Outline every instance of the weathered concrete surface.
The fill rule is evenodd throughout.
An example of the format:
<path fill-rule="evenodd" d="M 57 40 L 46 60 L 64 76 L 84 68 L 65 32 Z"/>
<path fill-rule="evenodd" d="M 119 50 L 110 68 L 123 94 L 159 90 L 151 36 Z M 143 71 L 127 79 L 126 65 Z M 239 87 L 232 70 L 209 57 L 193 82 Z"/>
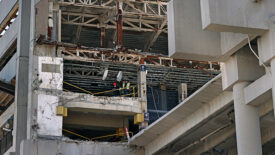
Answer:
<path fill-rule="evenodd" d="M 194 60 L 216 60 L 221 56 L 220 39 L 220 33 L 216 32 L 204 31 L 202 30 L 202 26 L 200 8 L 200 0 L 170 0 L 168 7 L 168 30 L 169 56 L 176 58 L 182 58 Z"/>
<path fill-rule="evenodd" d="M 37 131 L 38 135 L 45 136 L 62 136 L 62 127 L 63 117 L 61 116 L 57 116 L 56 113 L 56 108 L 58 105 L 58 101 L 59 101 L 57 96 L 53 96 L 41 94 L 39 94 L 38 93 L 36 103 L 37 101 L 37 123 L 38 127 Z"/>
<path fill-rule="evenodd" d="M 38 57 L 38 70 L 39 78 L 38 80 L 42 82 L 39 86 L 40 88 L 49 89 L 53 89 L 62 90 L 63 88 L 63 60 L 62 58 L 52 57 Z"/>
<path fill-rule="evenodd" d="M 268 30 L 268 21 L 270 17 L 274 12 L 275 0 L 266 0 L 256 3 L 252 0 L 229 0 L 231 1 L 225 0 L 201 0 L 201 6 L 202 24 L 203 29 L 214 31 L 225 32 L 229 32 L 249 34 L 262 34 Z"/>
<path fill-rule="evenodd" d="M 19 27 L 19 22 L 20 22 L 18 18 L 10 25 L 10 26 L 8 30 L 5 33 L 0 39 L 0 58 L 2 58 L 5 53 L 16 40 L 18 35 Z M 10 1 L 8 0 L 3 0 L 6 1 Z"/>
<path fill-rule="evenodd" d="M 232 90 L 232 87 L 236 82 L 241 81 L 253 81 L 265 74 L 265 72 L 264 68 L 259 66 L 259 61 L 253 54 L 250 50 L 247 46 L 241 49 L 231 57 L 224 63 L 221 64 L 222 75 L 223 87 L 224 90 Z"/>
<path fill-rule="evenodd" d="M 271 80 L 272 82 L 272 77 L 270 73 L 268 73 L 255 81 L 249 85 L 245 88 L 244 87 L 245 103 L 251 105 L 256 105 L 256 106 L 267 101 L 268 100 L 272 98 L 272 87 Z"/>
<path fill-rule="evenodd" d="M 26 140 L 22 142 L 21 146 L 20 155 L 56 155 L 60 154 L 67 155 L 143 155 L 144 153 L 145 152 L 141 149 L 136 147 L 129 147 L 127 144 L 123 143 L 110 143 L 104 142 L 100 143 L 88 142 L 78 142 L 47 140 Z"/>
<path fill-rule="evenodd" d="M 62 96 L 62 100 L 68 101 L 64 102 L 64 106 L 69 108 L 70 110 L 77 111 L 87 112 L 104 113 L 114 114 L 127 115 L 133 115 L 137 113 L 142 113 L 142 103 L 140 99 L 138 98 L 118 97 L 113 97 L 95 96 L 84 94 L 74 93 L 64 92 Z"/>

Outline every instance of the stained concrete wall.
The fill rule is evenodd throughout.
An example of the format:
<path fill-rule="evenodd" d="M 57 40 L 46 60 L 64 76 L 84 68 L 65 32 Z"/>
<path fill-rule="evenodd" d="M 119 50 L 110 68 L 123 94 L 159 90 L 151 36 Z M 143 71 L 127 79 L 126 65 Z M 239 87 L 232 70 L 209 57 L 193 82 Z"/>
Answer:
<path fill-rule="evenodd" d="M 101 143 L 87 142 L 72 142 L 66 141 L 44 140 L 40 140 L 36 141 L 32 140 L 26 140 L 21 143 L 21 147 L 20 154 L 23 155 L 62 155 L 115 155 L 143 155 L 144 153 L 143 149 L 134 147 L 129 147 L 127 144 L 123 143 L 109 143 L 105 142 Z"/>

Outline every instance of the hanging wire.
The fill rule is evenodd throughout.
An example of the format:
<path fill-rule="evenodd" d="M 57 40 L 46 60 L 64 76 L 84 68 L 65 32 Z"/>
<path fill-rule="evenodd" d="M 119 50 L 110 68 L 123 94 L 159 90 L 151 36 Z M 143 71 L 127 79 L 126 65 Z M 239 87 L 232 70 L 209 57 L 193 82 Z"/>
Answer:
<path fill-rule="evenodd" d="M 147 86 L 151 89 L 151 93 L 153 98 L 154 107 L 155 105 L 156 112 L 158 116 L 158 118 L 160 118 L 156 104 L 154 96 L 153 89 L 151 86 Z"/>

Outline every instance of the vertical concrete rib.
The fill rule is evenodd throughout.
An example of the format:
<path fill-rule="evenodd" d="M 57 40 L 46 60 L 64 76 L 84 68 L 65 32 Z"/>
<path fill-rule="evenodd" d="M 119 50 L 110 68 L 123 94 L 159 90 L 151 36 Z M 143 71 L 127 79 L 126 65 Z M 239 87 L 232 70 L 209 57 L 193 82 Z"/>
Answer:
<path fill-rule="evenodd" d="M 260 127 L 258 111 L 256 107 L 250 106 L 245 104 L 244 93 L 244 87 L 248 85 L 248 82 L 237 82 L 233 87 L 233 96 L 234 100 L 235 118 L 236 128 L 237 146 L 238 154 L 241 155 L 262 155 L 262 149 L 261 140 Z"/>
<path fill-rule="evenodd" d="M 270 63 L 271 67 L 272 81 L 272 91 L 273 103 L 273 107 L 275 107 L 275 58 L 273 58 Z M 275 114 L 275 109 L 274 111 L 274 116 Z"/>
<path fill-rule="evenodd" d="M 19 20 L 20 20 L 18 37 L 17 46 L 18 51 L 17 54 L 17 61 L 16 84 L 15 101 L 16 105 L 15 110 L 15 127 L 14 125 L 15 132 L 13 145 L 15 149 L 17 155 L 21 154 L 20 153 L 20 145 L 21 141 L 27 138 L 27 126 L 28 104 L 28 98 L 29 90 L 28 92 L 29 74 L 29 60 L 30 44 L 31 10 L 31 1 L 33 0 L 19 0 Z"/>

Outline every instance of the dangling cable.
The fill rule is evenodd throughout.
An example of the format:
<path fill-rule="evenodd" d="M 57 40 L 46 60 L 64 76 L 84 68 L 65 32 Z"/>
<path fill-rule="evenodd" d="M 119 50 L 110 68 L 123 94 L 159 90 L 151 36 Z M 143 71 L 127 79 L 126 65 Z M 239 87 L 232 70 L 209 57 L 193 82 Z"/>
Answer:
<path fill-rule="evenodd" d="M 270 70 L 268 68 L 260 59 L 260 58 L 253 49 L 251 45 L 250 39 L 248 34 L 248 44 L 250 49 L 255 56 L 260 62 L 260 64 L 261 62 L 266 70 L 267 71 L 271 74 Z"/>

